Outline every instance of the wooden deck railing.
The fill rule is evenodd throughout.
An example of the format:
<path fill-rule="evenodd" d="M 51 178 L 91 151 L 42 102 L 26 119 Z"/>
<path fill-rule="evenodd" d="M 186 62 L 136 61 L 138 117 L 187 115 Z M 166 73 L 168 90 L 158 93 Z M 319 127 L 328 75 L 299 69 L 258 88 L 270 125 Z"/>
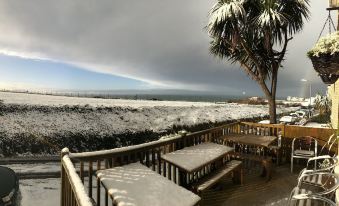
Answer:
<path fill-rule="evenodd" d="M 61 204 L 64 206 L 73 206 L 77 205 L 82 206 L 78 201 L 73 178 L 75 177 L 68 172 L 71 171 L 77 171 L 77 177 L 85 188 L 89 198 L 98 205 L 109 205 L 108 192 L 103 189 L 98 180 L 94 179 L 95 175 L 94 175 L 97 170 L 119 166 L 134 162 L 139 162 L 162 175 L 175 182 L 177 182 L 177 170 L 173 165 L 164 163 L 160 161 L 161 155 L 189 146 L 200 144 L 204 142 L 211 142 L 216 137 L 223 135 L 223 134 L 236 131 L 239 123 L 235 123 L 210 129 L 189 134 L 142 144 L 138 145 L 94 152 L 72 153 L 62 152 L 62 181 Z M 68 159 L 73 163 L 73 170 L 69 169 Z"/>
<path fill-rule="evenodd" d="M 245 122 L 238 122 L 206 130 L 178 136 L 138 145 L 94 152 L 73 153 L 69 153 L 67 149 L 63 149 L 61 161 L 62 166 L 61 175 L 61 205 L 66 206 L 109 205 L 110 201 L 108 197 L 108 191 L 101 187 L 100 182 L 96 179 L 94 174 L 97 170 L 119 166 L 134 162 L 139 162 L 143 164 L 167 178 L 177 183 L 178 179 L 177 170 L 173 165 L 165 163 L 161 161 L 161 155 L 189 146 L 200 144 L 204 142 L 215 142 L 218 137 L 230 133 L 238 133 L 262 135 L 277 135 L 281 134 L 284 138 L 282 146 L 283 154 L 288 155 L 290 144 L 289 138 L 293 136 L 290 132 L 294 131 L 294 126 L 288 126 L 276 124 L 261 124 Z M 320 132 L 315 134 L 320 135 L 318 139 L 326 140 L 330 135 L 330 130 L 325 132 Z M 298 135 L 308 134 L 309 130 L 300 129 L 301 132 Z"/>

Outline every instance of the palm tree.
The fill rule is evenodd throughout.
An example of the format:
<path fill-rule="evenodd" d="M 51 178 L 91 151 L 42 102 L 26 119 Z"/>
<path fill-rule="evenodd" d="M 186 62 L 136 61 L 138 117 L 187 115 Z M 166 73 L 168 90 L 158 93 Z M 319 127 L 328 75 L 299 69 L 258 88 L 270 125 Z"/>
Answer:
<path fill-rule="evenodd" d="M 331 111 L 331 102 L 330 98 L 326 95 L 317 94 L 315 98 L 315 109 L 319 110 L 320 115 L 324 115 L 325 114 L 329 115 Z"/>
<path fill-rule="evenodd" d="M 294 34 L 302 30 L 304 23 L 304 19 L 309 19 L 309 0 L 217 0 L 217 2 L 212 8 L 209 15 L 209 21 L 207 26 L 208 32 L 212 39 L 210 43 L 210 52 L 220 58 L 229 60 L 233 63 L 239 63 L 242 69 L 255 81 L 259 84 L 269 102 L 270 123 L 276 123 L 276 95 L 278 72 L 286 52 L 288 43 Z"/>

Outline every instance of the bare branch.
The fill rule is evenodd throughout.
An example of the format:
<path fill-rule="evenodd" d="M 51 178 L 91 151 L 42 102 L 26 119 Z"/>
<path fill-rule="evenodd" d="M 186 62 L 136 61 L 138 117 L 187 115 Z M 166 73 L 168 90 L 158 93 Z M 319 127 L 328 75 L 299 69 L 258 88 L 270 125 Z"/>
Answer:
<path fill-rule="evenodd" d="M 288 42 L 294 38 L 292 37 L 288 38 L 287 32 L 285 32 L 284 39 L 285 39 L 284 41 L 284 45 L 282 50 L 279 54 L 279 57 L 277 62 L 280 67 L 281 62 L 282 62 L 286 52 L 287 48 Z"/>

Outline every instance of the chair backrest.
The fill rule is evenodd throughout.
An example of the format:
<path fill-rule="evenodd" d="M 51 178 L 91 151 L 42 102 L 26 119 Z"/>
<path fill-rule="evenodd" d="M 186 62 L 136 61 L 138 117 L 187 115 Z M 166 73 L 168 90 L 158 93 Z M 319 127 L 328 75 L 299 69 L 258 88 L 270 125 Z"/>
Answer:
<path fill-rule="evenodd" d="M 332 134 L 328 140 L 322 147 L 319 154 L 322 155 L 330 155 L 332 147 L 337 143 L 338 139 L 336 135 L 334 134 Z M 337 149 L 335 149 L 334 157 L 335 156 L 337 155 Z"/>
<path fill-rule="evenodd" d="M 316 139 L 314 137 L 310 136 L 306 136 L 302 137 L 297 137 L 293 139 L 292 144 L 292 150 L 298 149 L 303 150 L 307 150 L 311 151 L 312 149 L 317 155 L 317 149 L 318 143 Z"/>
<path fill-rule="evenodd" d="M 336 203 L 332 201 L 332 200 L 325 197 L 314 195 L 309 195 L 301 194 L 303 195 L 299 195 L 293 196 L 293 197 L 289 199 L 289 203 L 288 204 L 289 206 L 300 205 L 306 205 L 301 203 L 301 202 L 306 203 L 304 202 L 309 202 L 311 206 L 312 205 L 316 205 L 329 206 L 336 206 Z"/>

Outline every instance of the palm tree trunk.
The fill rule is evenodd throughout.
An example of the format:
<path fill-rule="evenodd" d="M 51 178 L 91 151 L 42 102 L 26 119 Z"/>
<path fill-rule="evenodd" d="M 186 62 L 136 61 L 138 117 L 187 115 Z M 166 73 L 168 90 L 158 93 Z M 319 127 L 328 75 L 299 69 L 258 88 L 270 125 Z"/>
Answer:
<path fill-rule="evenodd" d="M 268 98 L 269 108 L 270 124 L 276 124 L 276 104 L 275 97 L 271 96 L 272 97 Z"/>
<path fill-rule="evenodd" d="M 269 107 L 270 123 L 273 124 L 277 123 L 276 120 L 277 115 L 276 114 L 276 99 L 277 81 L 278 71 L 279 65 L 277 64 L 273 64 L 272 73 L 271 90 L 271 98 L 268 98 L 269 102 Z"/>
<path fill-rule="evenodd" d="M 275 72 L 272 76 L 271 87 L 271 91 L 268 89 L 264 81 L 258 81 L 258 82 L 262 89 L 269 104 L 269 108 L 270 124 L 276 124 L 276 116 L 277 118 L 276 111 L 276 100 L 275 102 L 276 96 L 277 77 L 277 73 Z"/>

